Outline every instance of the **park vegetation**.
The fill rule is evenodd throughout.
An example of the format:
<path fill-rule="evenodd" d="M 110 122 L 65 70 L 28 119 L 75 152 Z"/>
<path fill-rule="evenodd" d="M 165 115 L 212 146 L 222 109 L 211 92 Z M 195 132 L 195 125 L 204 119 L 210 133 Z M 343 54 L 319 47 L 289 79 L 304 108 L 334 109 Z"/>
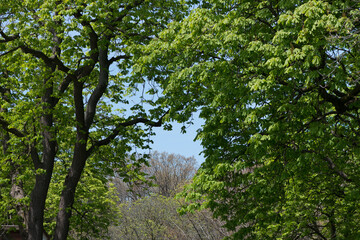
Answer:
<path fill-rule="evenodd" d="M 202 1 L 146 0 L 23 0 L 7 0 L 0 3 L 0 215 L 0 225 L 17 224 L 25 239 L 40 240 L 45 229 L 54 240 L 103 238 L 111 232 L 136 239 L 199 238 L 206 236 L 231 239 L 311 239 L 334 240 L 360 239 L 360 25 L 360 0 L 206 0 Z M 171 120 L 189 125 L 196 111 L 205 122 L 198 131 L 197 140 L 203 144 L 205 161 L 198 169 L 183 170 L 184 159 L 179 157 L 180 164 L 167 167 L 177 171 L 171 177 L 162 172 L 167 166 L 159 153 L 152 157 L 137 153 L 139 149 L 148 149 L 154 126 L 171 130 Z M 164 154 L 170 165 L 175 156 Z M 183 215 L 178 217 L 173 210 L 178 207 Z"/>
<path fill-rule="evenodd" d="M 143 90 L 148 89 L 149 81 L 129 79 L 129 71 L 134 64 L 130 50 L 134 45 L 145 45 L 159 33 L 169 22 L 180 19 L 187 12 L 186 5 L 171 0 L 157 1 L 82 1 L 42 0 L 16 1 L 1 1 L 0 10 L 0 91 L 1 101 L 0 110 L 1 142 L 2 143 L 0 181 L 1 186 L 0 215 L 0 223 L 20 225 L 20 230 L 26 240 L 42 240 L 44 226 L 49 229 L 50 236 L 57 240 L 66 240 L 69 232 L 72 228 L 93 229 L 92 224 L 81 223 L 83 215 L 93 211 L 101 212 L 103 217 L 89 223 L 101 223 L 104 230 L 110 221 L 108 203 L 103 198 L 108 190 L 104 185 L 108 176 L 116 172 L 125 178 L 136 175 L 145 158 L 138 158 L 136 162 L 133 161 L 136 149 L 147 149 L 153 127 L 161 127 L 165 114 L 170 110 L 165 106 L 160 106 L 150 99 L 145 99 Z M 131 95 L 136 95 L 139 101 L 128 101 Z M 100 196 L 92 196 L 95 192 Z M 145 110 L 144 105 L 150 106 Z"/>
<path fill-rule="evenodd" d="M 206 210 L 180 215 L 177 210 L 184 204 L 184 199 L 175 196 L 183 189 L 184 185 L 190 183 L 197 169 L 197 164 L 194 157 L 187 158 L 181 155 L 153 152 L 149 160 L 149 166 L 142 167 L 142 172 L 146 173 L 146 177 L 147 181 L 136 181 L 124 182 L 121 178 L 117 177 L 111 180 L 115 187 L 118 198 L 118 206 L 119 216 L 114 225 L 110 227 L 109 235 L 110 239 L 117 240 L 156 239 L 188 239 L 199 240 L 203 239 L 214 240 L 218 240 L 230 235 L 229 231 L 222 227 L 224 223 L 217 219 L 214 219 L 210 211 Z"/>
<path fill-rule="evenodd" d="M 144 75 L 162 83 L 164 90 L 163 103 L 180 111 L 172 116 L 179 121 L 185 121 L 193 111 L 199 109 L 205 124 L 198 134 L 204 148 L 205 160 L 190 185 L 185 188 L 183 195 L 191 203 L 183 211 L 205 208 L 210 209 L 216 217 L 224 221 L 227 228 L 234 232 L 232 239 L 359 239 L 360 170 L 359 166 L 360 134 L 360 77 L 359 53 L 360 49 L 360 1 L 325 1 L 319 0 L 295 1 L 217 1 L 204 1 L 183 20 L 173 22 L 148 45 L 143 47 L 133 77 Z"/>

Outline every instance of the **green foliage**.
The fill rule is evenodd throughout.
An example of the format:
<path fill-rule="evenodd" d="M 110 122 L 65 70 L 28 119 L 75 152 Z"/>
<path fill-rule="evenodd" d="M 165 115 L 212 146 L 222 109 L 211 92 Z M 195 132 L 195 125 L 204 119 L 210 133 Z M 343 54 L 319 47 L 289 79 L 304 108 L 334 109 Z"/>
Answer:
<path fill-rule="evenodd" d="M 359 239 L 359 199 L 355 197 L 359 195 L 359 138 L 360 134 L 359 101 L 360 90 L 359 79 L 359 1 L 242 1 L 205 1 L 184 20 L 172 23 L 145 47 L 138 46 L 132 51 L 145 53 L 145 57 L 139 54 L 138 63 L 134 68 L 134 79 L 144 75 L 159 82 L 164 88 L 164 97 L 159 100 L 163 105 L 169 105 L 180 112 L 170 112 L 170 117 L 184 123 L 197 108 L 205 122 L 197 137 L 203 142 L 205 159 L 192 184 L 185 189 L 183 195 L 190 203 L 185 210 L 190 211 L 201 207 L 210 208 L 215 216 L 226 222 L 227 227 L 235 232 L 232 239 Z"/>
<path fill-rule="evenodd" d="M 0 224 L 15 224 L 23 226 L 30 239 L 39 238 L 43 224 L 48 232 L 55 235 L 55 239 L 65 239 L 70 225 L 71 237 L 83 239 L 89 237 L 106 237 L 106 229 L 113 217 L 109 210 L 114 202 L 112 198 L 112 187 L 107 185 L 107 178 L 115 172 L 126 179 L 134 176 L 141 178 L 140 170 L 146 158 L 134 159 L 134 152 L 139 148 L 147 149 L 153 126 L 161 126 L 163 117 L 168 109 L 155 103 L 157 89 L 146 79 L 131 79 L 128 74 L 133 65 L 131 50 L 134 45 L 145 45 L 161 31 L 170 21 L 179 20 L 189 11 L 184 1 L 142 1 L 124 0 L 106 1 L 78 0 L 74 1 L 62 0 L 45 0 L 23 1 L 11 0 L 0 4 L 0 128 L 2 151 L 0 157 Z M 150 99 L 145 99 L 143 92 L 149 89 Z M 11 190 L 16 187 L 20 189 L 21 194 L 16 194 Z M 136 103 L 132 104 L 130 100 L 132 96 L 136 96 Z M 145 105 L 150 106 L 151 110 L 145 110 Z"/>
<path fill-rule="evenodd" d="M 72 219 L 70 227 L 69 239 L 87 239 L 91 238 L 96 239 L 103 239 L 108 238 L 108 227 L 116 222 L 118 217 L 117 204 L 116 206 L 117 199 L 114 186 L 109 184 L 105 174 L 101 174 L 89 166 L 87 166 L 76 190 L 76 197 L 75 202 L 72 207 L 73 211 Z M 56 223 L 56 215 L 61 193 L 64 175 L 57 175 L 53 177 L 47 200 L 47 208 L 45 214 L 46 221 L 44 225 L 47 232 L 52 236 Z M 61 172 L 62 165 L 58 164 L 55 168 L 56 172 Z"/>

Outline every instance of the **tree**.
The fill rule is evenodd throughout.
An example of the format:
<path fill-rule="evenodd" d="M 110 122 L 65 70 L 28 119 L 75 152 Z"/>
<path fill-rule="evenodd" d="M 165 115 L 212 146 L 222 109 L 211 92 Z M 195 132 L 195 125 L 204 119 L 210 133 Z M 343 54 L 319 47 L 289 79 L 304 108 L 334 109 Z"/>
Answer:
<path fill-rule="evenodd" d="M 164 152 L 160 153 L 155 151 L 150 154 L 148 164 L 143 164 L 140 170 L 140 172 L 132 176 L 129 176 L 125 179 L 119 175 L 112 178 L 111 182 L 115 185 L 118 197 L 121 203 L 138 200 L 144 197 L 155 194 L 167 197 L 174 197 L 181 187 L 191 180 L 195 174 L 197 167 L 196 159 L 193 157 L 187 157 L 177 154 L 171 154 Z"/>
<path fill-rule="evenodd" d="M 181 216 L 176 210 L 182 205 L 175 198 L 152 194 L 152 195 L 137 199 L 136 201 L 126 202 L 119 205 L 120 217 L 118 226 L 111 226 L 110 231 L 111 239 L 120 240 L 172 239 L 209 239 L 216 240 L 230 235 L 231 234 L 222 227 L 222 222 L 212 217 L 210 212 L 205 210 L 194 213 L 188 213 Z"/>
<path fill-rule="evenodd" d="M 156 107 L 155 103 L 141 95 L 141 88 L 150 89 L 152 95 L 156 91 L 148 87 L 146 79 L 134 81 L 128 78 L 128 70 L 133 66 L 130 50 L 134 44 L 145 44 L 171 21 L 180 19 L 186 12 L 185 6 L 176 1 L 146 1 L 142 0 L 120 1 L 101 1 L 79 0 L 75 1 L 49 0 L 37 0 L 35 1 L 12 1 L 2 2 L 0 10 L 0 104 L 0 125 L 2 145 L 0 182 L 1 186 L 1 223 L 8 222 L 19 224 L 24 235 L 28 235 L 28 239 L 42 239 L 43 225 L 47 220 L 47 227 L 53 227 L 53 238 L 58 240 L 67 238 L 72 216 L 78 201 L 84 201 L 79 207 L 89 207 L 89 202 L 85 201 L 88 195 L 80 193 L 79 183 L 90 184 L 89 188 L 98 187 L 103 178 L 116 169 L 126 176 L 129 153 L 134 148 L 146 148 L 152 128 L 161 126 L 163 118 L 168 110 L 165 106 Z M 139 93 L 139 101 L 128 108 L 128 97 Z M 44 217 L 44 210 L 51 206 L 55 213 L 55 220 L 51 213 Z M 145 102 L 154 108 L 148 111 L 143 110 Z M 145 160 L 141 159 L 134 166 L 140 166 Z M 113 104 L 121 109 L 115 113 Z M 57 209 L 53 207 L 54 202 L 58 202 Z M 82 175 L 84 171 L 88 173 L 88 177 Z M 100 204 L 102 199 L 94 199 Z M 13 197 L 7 196 L 10 191 Z M 59 194 L 58 198 L 51 194 Z M 80 197 L 76 200 L 75 193 Z"/>
<path fill-rule="evenodd" d="M 103 176 L 96 172 L 96 169 L 86 166 L 80 179 L 75 194 L 74 204 L 71 208 L 73 212 L 72 213 L 69 229 L 69 234 L 67 239 L 104 239 L 109 238 L 108 228 L 117 221 L 119 214 L 117 210 L 117 204 L 116 189 L 113 185 L 108 183 L 108 176 Z M 53 235 L 56 224 L 56 216 L 61 194 L 62 186 L 64 180 L 65 174 L 59 175 L 52 178 L 46 203 L 46 207 L 44 215 L 44 228 L 49 235 Z M 55 166 L 56 172 L 64 171 L 59 169 L 60 166 Z"/>
<path fill-rule="evenodd" d="M 111 226 L 110 231 L 111 239 L 207 239 L 212 239 L 216 240 L 229 235 L 229 232 L 222 228 L 222 222 L 211 217 L 211 213 L 207 210 L 194 213 L 188 213 L 181 216 L 177 211 L 184 199 L 177 199 L 173 196 L 180 191 L 186 183 L 190 182 L 195 173 L 196 167 L 196 160 L 192 157 L 187 158 L 183 156 L 179 155 L 165 153 L 153 152 L 150 157 L 149 166 L 144 166 L 142 170 L 146 175 L 146 181 L 141 184 L 139 179 L 127 183 L 118 178 L 113 179 L 119 195 L 120 202 L 118 207 L 119 213 L 118 225 Z M 150 180 L 154 184 L 148 184 Z"/>
<path fill-rule="evenodd" d="M 170 111 L 170 117 L 184 123 L 198 108 L 205 123 L 197 138 L 201 139 L 206 159 L 197 173 L 192 184 L 183 192 L 186 199 L 193 201 L 184 210 L 198 209 L 202 200 L 202 207 L 211 209 L 214 216 L 226 221 L 226 226 L 234 232 L 233 239 L 356 239 L 360 237 L 359 222 L 359 157 L 359 97 L 360 93 L 359 72 L 359 1 L 322 1 L 318 0 L 300 1 L 225 1 L 212 0 L 203 2 L 184 20 L 172 23 L 146 47 L 139 46 L 145 56 L 140 56 L 135 71 L 161 83 L 164 89 L 164 96 L 160 101 L 182 111 Z"/>
<path fill-rule="evenodd" d="M 155 186 L 151 191 L 154 193 L 167 197 L 174 196 L 183 185 L 190 181 L 195 174 L 197 167 L 196 159 L 193 157 L 185 157 L 181 155 L 177 154 L 169 154 L 165 152 L 160 153 L 156 151 L 151 154 L 149 162 L 149 167 L 144 168 L 144 172 L 153 177 Z"/>
<path fill-rule="evenodd" d="M 155 151 L 150 154 L 149 161 L 141 167 L 141 172 L 133 176 L 129 176 L 125 179 L 119 175 L 112 178 L 111 182 L 115 185 L 118 198 L 120 203 L 135 201 L 141 198 L 155 194 L 167 197 L 174 197 L 176 193 L 178 193 L 180 188 L 188 182 L 190 182 L 196 171 L 197 167 L 196 159 L 193 157 L 187 157 L 177 154 L 170 154 L 166 152 L 160 153 Z"/>

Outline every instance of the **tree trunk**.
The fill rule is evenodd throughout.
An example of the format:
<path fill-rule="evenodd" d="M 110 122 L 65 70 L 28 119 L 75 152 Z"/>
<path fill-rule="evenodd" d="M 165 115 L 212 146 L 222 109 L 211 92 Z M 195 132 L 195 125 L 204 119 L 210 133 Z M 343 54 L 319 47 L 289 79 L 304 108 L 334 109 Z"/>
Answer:
<path fill-rule="evenodd" d="M 64 184 L 64 188 L 61 194 L 59 206 L 59 211 L 57 215 L 56 224 L 54 235 L 54 240 L 66 240 L 68 235 L 70 222 L 70 218 L 72 213 L 72 208 L 74 201 L 76 188 L 79 181 L 87 159 L 88 157 L 86 145 L 88 138 L 88 133 L 89 129 L 85 125 L 84 107 L 83 100 L 82 91 L 83 87 L 83 83 L 76 81 L 74 83 L 74 96 L 75 110 L 77 125 L 77 140 L 74 149 L 74 153 L 73 157 L 72 164 L 66 177 Z"/>
<path fill-rule="evenodd" d="M 49 186 L 51 177 L 51 172 L 47 171 L 45 174 L 36 176 L 36 181 L 35 186 L 31 194 L 31 199 L 29 211 L 28 230 L 28 240 L 42 240 L 42 236 L 44 231 L 43 226 L 45 202 Z"/>
<path fill-rule="evenodd" d="M 32 151 L 32 155 L 35 163 L 39 164 L 39 166 L 36 166 L 36 170 L 44 170 L 45 173 L 38 172 L 36 176 L 36 180 L 34 188 L 31 193 L 31 198 L 29 210 L 28 229 L 28 240 L 42 240 L 43 232 L 44 232 L 43 227 L 45 204 L 50 183 L 52 175 L 54 164 L 54 160 L 56 153 L 56 142 L 51 139 L 50 134 L 43 134 L 48 136 L 43 140 L 43 145 L 45 146 L 43 154 L 43 159 L 42 163 L 38 163 L 38 156 L 34 149 Z"/>
<path fill-rule="evenodd" d="M 53 115 L 52 111 L 54 107 L 54 98 L 52 97 L 53 91 L 53 84 L 50 84 L 42 97 L 42 102 L 45 103 L 43 107 L 44 113 L 40 120 L 40 122 L 44 129 L 42 133 L 43 137 L 42 146 L 42 157 L 41 161 L 35 146 L 31 145 L 29 148 L 36 172 L 36 180 L 34 188 L 31 193 L 31 197 L 29 210 L 28 229 L 28 240 L 42 240 L 44 230 L 43 227 L 45 204 L 50 183 L 54 166 L 54 162 L 56 154 L 57 144 L 52 132 L 53 122 Z M 44 85 L 48 84 L 49 78 L 44 80 Z"/>
<path fill-rule="evenodd" d="M 68 235 L 70 222 L 70 218 L 72 213 L 72 208 L 74 201 L 76 188 L 79 181 L 86 162 L 87 156 L 85 144 L 77 143 L 75 149 L 73 163 L 71 167 L 65 180 L 64 187 L 61 196 L 59 206 L 59 210 L 56 221 L 56 225 L 54 237 L 55 240 L 66 240 Z"/>

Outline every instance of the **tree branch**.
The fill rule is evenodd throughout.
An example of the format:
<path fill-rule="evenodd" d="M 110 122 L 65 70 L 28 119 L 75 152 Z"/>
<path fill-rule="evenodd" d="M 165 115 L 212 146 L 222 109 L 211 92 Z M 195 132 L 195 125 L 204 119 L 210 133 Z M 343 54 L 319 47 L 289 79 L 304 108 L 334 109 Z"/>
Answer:
<path fill-rule="evenodd" d="M 33 142 L 29 147 L 29 149 L 30 155 L 34 165 L 35 169 L 38 169 L 43 167 L 42 163 L 41 163 L 39 155 Z"/>
<path fill-rule="evenodd" d="M 0 31 L 0 35 L 5 39 L 0 39 L 0 43 L 4 43 L 12 41 L 20 37 L 19 36 L 18 34 L 10 36 L 6 35 L 1 29 Z"/>
<path fill-rule="evenodd" d="M 53 39 L 54 45 L 52 49 L 52 52 L 53 56 L 58 56 L 59 58 L 61 54 L 61 50 L 60 46 L 63 40 L 63 39 L 58 33 L 55 28 L 50 28 L 49 31 L 53 36 Z M 62 20 L 56 20 L 53 22 L 57 25 L 55 26 L 61 26 L 63 22 Z M 57 11 L 55 11 L 55 15 L 58 16 L 59 14 L 59 12 Z M 57 5 L 58 4 L 61 2 L 57 1 Z M 65 33 L 63 32 L 65 31 L 61 30 L 62 33 Z"/>
<path fill-rule="evenodd" d="M 324 100 L 331 103 L 335 107 L 336 111 L 340 114 L 344 113 L 347 109 L 347 107 L 344 103 L 341 98 L 336 97 L 336 96 L 331 94 L 326 91 L 326 87 L 320 86 L 318 88 L 319 93 Z"/>
<path fill-rule="evenodd" d="M 100 66 L 99 81 L 95 89 L 91 95 L 88 102 L 86 109 L 85 116 L 85 126 L 88 130 L 89 129 L 93 121 L 94 117 L 96 113 L 96 108 L 97 104 L 102 96 L 106 90 L 108 84 L 109 72 L 109 60 L 107 59 L 108 51 L 107 47 L 106 45 L 106 49 L 101 49 L 99 55 L 99 62 Z"/>
<path fill-rule="evenodd" d="M 58 69 L 66 73 L 67 73 L 71 70 L 63 64 L 63 63 L 57 56 L 49 57 L 42 52 L 31 48 L 23 45 L 20 47 L 24 53 L 26 53 L 30 54 L 35 57 L 43 60 L 48 67 L 53 68 L 58 67 Z"/>
<path fill-rule="evenodd" d="M 120 56 L 112 57 L 109 61 L 109 63 L 112 64 L 112 63 L 117 61 L 121 59 L 129 59 L 132 57 L 128 55 L 118 55 Z"/>
<path fill-rule="evenodd" d="M 10 124 L 6 121 L 4 119 L 0 118 L 0 124 L 4 130 L 8 132 L 13 134 L 18 137 L 25 137 L 25 134 L 18 130 L 19 129 L 13 128 L 9 128 L 9 126 Z"/>
<path fill-rule="evenodd" d="M 357 96 L 360 92 L 360 84 L 357 83 L 353 89 L 347 94 L 340 99 L 345 103 L 349 102 L 350 101 L 356 97 L 354 96 Z"/>
<path fill-rule="evenodd" d="M 73 15 L 78 19 L 79 19 L 82 26 L 90 29 L 89 35 L 90 39 L 90 45 L 91 53 L 90 58 L 95 62 L 99 61 L 98 60 L 99 54 L 98 47 L 98 43 L 99 37 L 91 25 L 89 21 L 81 20 L 82 15 L 80 10 L 79 10 Z"/>
<path fill-rule="evenodd" d="M 158 127 L 162 126 L 163 120 L 163 119 L 170 111 L 169 109 L 165 114 L 161 116 L 159 120 L 156 122 L 143 118 L 139 118 L 127 121 L 127 122 L 120 123 L 115 127 L 110 135 L 104 139 L 94 142 L 87 152 L 89 156 L 95 149 L 96 148 L 101 146 L 108 145 L 119 133 L 121 128 L 122 128 L 135 125 L 139 123 L 143 123 L 150 126 L 154 127 Z"/>
<path fill-rule="evenodd" d="M 324 160 L 329 164 L 329 168 L 333 171 L 344 180 L 347 182 L 353 182 L 353 180 L 348 178 L 348 177 L 343 171 L 339 170 L 335 164 L 330 157 L 327 156 L 322 158 Z M 313 150 L 303 150 L 300 152 L 305 153 L 310 153 L 317 154 L 317 152 Z"/>
<path fill-rule="evenodd" d="M 327 240 L 327 238 L 322 234 L 318 228 L 317 224 L 315 222 L 313 226 L 309 224 L 308 225 L 309 228 L 313 230 L 315 234 L 316 234 L 324 240 Z"/>
<path fill-rule="evenodd" d="M 332 170 L 339 176 L 344 180 L 347 182 L 353 182 L 353 180 L 348 178 L 348 177 L 343 171 L 339 170 L 335 164 L 332 160 L 332 159 L 327 156 L 323 158 L 329 165 L 330 169 Z"/>
<path fill-rule="evenodd" d="M 129 11 L 134 8 L 141 5 L 144 1 L 145 0 L 135 0 L 132 4 L 126 5 L 123 10 L 121 15 L 117 18 L 116 18 L 114 22 L 116 22 L 121 21 L 126 15 L 127 17 L 128 11 Z"/>
<path fill-rule="evenodd" d="M 20 48 L 21 47 L 16 47 L 12 49 L 1 54 L 0 53 L 0 57 L 1 57 L 8 54 L 13 52 Z"/>

